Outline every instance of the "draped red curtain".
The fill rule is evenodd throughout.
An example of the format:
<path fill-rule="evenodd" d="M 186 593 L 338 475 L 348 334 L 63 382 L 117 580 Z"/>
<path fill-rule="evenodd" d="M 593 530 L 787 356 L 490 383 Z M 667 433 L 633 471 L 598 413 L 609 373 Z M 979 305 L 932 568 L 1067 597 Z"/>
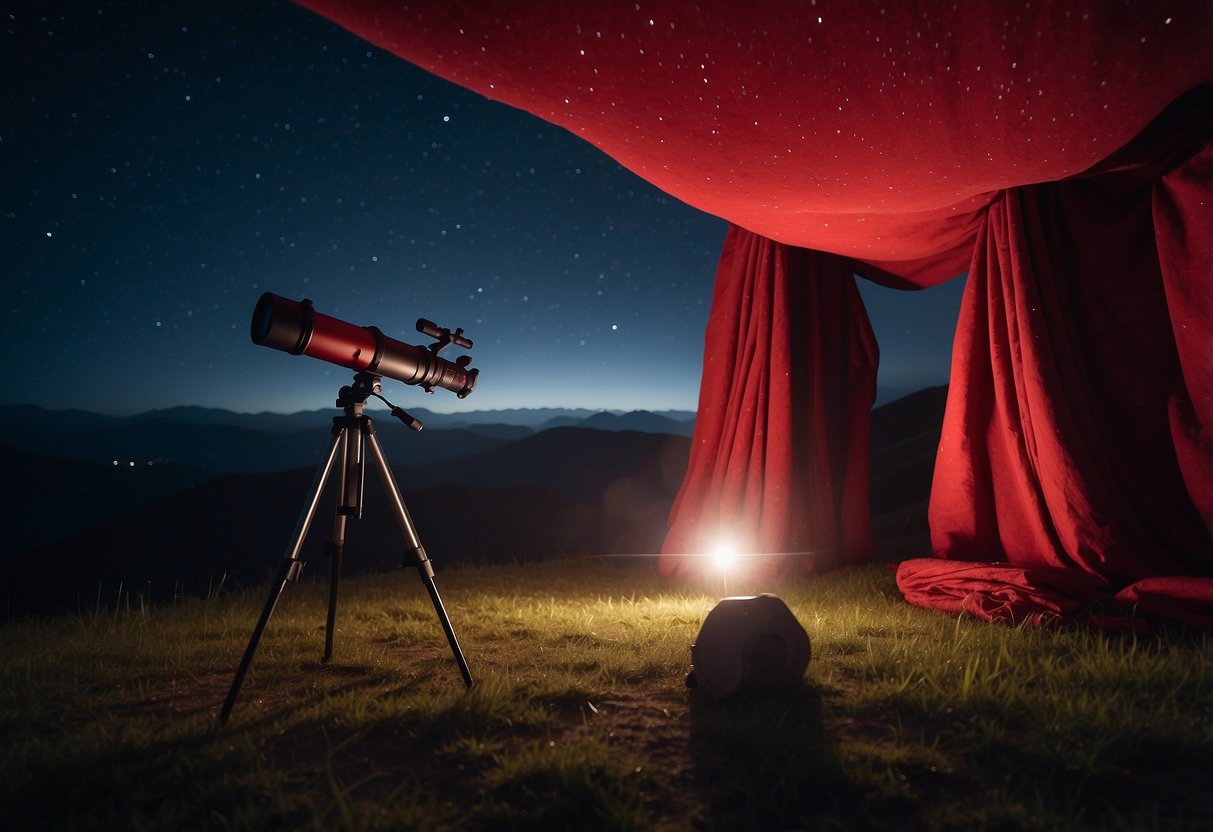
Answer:
<path fill-rule="evenodd" d="M 1074 576 L 1086 575 L 1085 595 L 1140 604 L 1145 597 L 1153 615 L 1204 605 L 1204 621 L 1213 621 L 1213 366 L 1213 145 L 1208 145 L 1165 172 L 1138 167 L 1085 178 L 1007 190 L 991 204 L 979 233 L 955 338 L 951 386 L 930 503 L 933 548 L 943 560 L 908 560 L 899 569 L 899 583 L 907 599 L 924 606 L 1013 620 L 1074 614 Z M 1203 117 L 1190 126 L 1207 136 L 1213 121 Z"/>
<path fill-rule="evenodd" d="M 1179 167 L 1166 173 L 1152 185 L 1152 207 L 1158 245 L 1159 262 L 1183 383 L 1175 387 L 1169 403 L 1172 429 L 1179 466 L 1190 496 L 1209 532 L 1213 535 L 1213 143 Z"/>
<path fill-rule="evenodd" d="M 784 245 L 734 226 L 729 229 L 718 268 L 708 327 L 698 413 L 687 474 L 672 510 L 660 568 L 663 574 L 687 576 L 703 569 L 702 556 L 726 539 L 758 561 L 747 565 L 747 572 L 811 571 L 870 558 L 871 538 L 868 508 L 868 420 L 875 393 L 878 350 L 847 259 Z"/>

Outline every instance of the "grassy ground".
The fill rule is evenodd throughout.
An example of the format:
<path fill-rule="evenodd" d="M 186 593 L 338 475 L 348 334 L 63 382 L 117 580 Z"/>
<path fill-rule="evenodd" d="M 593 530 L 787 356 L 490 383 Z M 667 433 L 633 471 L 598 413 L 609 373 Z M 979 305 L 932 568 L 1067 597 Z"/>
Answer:
<path fill-rule="evenodd" d="M 874 567 L 759 588 L 734 581 L 728 592 L 774 591 L 787 601 L 811 637 L 813 653 L 804 686 L 762 696 L 715 702 L 685 690 L 690 645 L 723 587 L 671 587 L 645 563 L 592 561 L 442 573 L 437 582 L 478 684 L 465 691 L 428 599 L 413 571 L 346 582 L 333 664 L 321 665 L 326 588 L 308 583 L 290 585 L 271 623 L 229 726 L 218 731 L 215 718 L 263 600 L 263 591 L 151 610 L 130 608 L 0 626 L 0 829 L 132 829 L 1213 829 L 1213 639 L 1181 635 L 1142 640 L 1071 630 L 1039 631 L 955 620 L 901 603 L 889 572 Z"/>

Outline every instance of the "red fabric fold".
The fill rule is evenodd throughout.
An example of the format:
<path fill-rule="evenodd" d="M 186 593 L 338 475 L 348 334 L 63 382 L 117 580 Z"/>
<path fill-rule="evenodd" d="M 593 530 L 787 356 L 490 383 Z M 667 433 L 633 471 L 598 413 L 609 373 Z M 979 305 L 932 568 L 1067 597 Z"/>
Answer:
<path fill-rule="evenodd" d="M 1115 593 L 1105 581 L 1072 568 L 1023 566 L 1006 563 L 972 563 L 920 557 L 899 563 L 896 575 L 898 587 L 909 604 L 950 614 L 970 614 L 985 621 L 1040 626 L 1055 624 L 1086 624 L 1105 631 L 1144 633 L 1159 625 L 1179 625 L 1198 631 L 1213 631 L 1213 578 L 1169 577 L 1143 579 Z"/>
<path fill-rule="evenodd" d="M 751 561 L 746 570 L 821 569 L 871 557 L 867 486 L 868 430 L 879 353 L 847 260 L 835 256 L 788 247 L 734 226 L 728 233 L 718 269 L 708 327 L 698 413 L 687 474 L 673 507 L 661 564 L 663 575 L 685 575 L 702 569 L 702 557 L 723 540 L 732 541 L 740 551 L 774 556 Z"/>
<path fill-rule="evenodd" d="M 1003 563 L 969 563 L 926 558 L 901 561 L 897 571 L 898 587 L 907 601 L 918 606 L 951 614 L 968 613 L 984 620 L 1040 625 L 1062 620 L 1097 603 L 1111 601 L 1112 594 L 1107 585 L 1079 571 L 1063 567 L 1025 566 Z"/>
<path fill-rule="evenodd" d="M 1184 466 L 1177 451 L 1174 401 L 1191 401 L 1159 264 L 1160 252 L 1176 244 L 1167 238 L 1156 244 L 1150 184 L 1125 186 L 1123 174 L 1010 190 L 991 206 L 974 255 L 953 351 L 952 380 L 930 503 L 933 549 L 951 559 L 1006 561 L 1022 565 L 1074 567 L 1121 585 L 1149 576 L 1213 574 L 1213 539 L 1191 494 L 1199 494 L 1213 476 L 1213 467 L 1200 461 Z M 1192 314 L 1181 319 L 1186 344 L 1213 345 L 1213 330 Z M 1197 294 L 1211 279 L 1207 261 L 1172 279 Z M 1197 421 L 1178 428 L 1190 442 L 1185 453 L 1201 458 L 1205 427 Z M 1207 369 L 1199 366 L 1191 387 L 1208 388 Z"/>
<path fill-rule="evenodd" d="M 1213 578 L 1166 577 L 1145 579 L 1122 589 L 1115 597 L 1118 602 L 1127 605 L 1133 605 L 1137 614 L 1143 617 L 1178 623 L 1193 629 L 1213 631 Z"/>
<path fill-rule="evenodd" d="M 1090 581 L 1089 591 L 1126 587 L 1115 598 L 1143 619 L 1160 619 L 1208 630 L 1213 615 L 1213 357 L 1213 144 L 1206 144 L 1213 122 L 1208 94 L 1188 98 L 1190 108 L 1162 126 L 1163 142 L 1137 141 L 1137 164 L 1119 164 L 1108 174 L 1011 190 L 992 204 L 975 250 L 953 351 L 952 382 L 931 497 L 930 516 L 935 554 L 967 565 L 909 561 L 898 574 L 908 600 L 919 605 L 1005 620 L 1072 616 L 1075 586 Z M 1102 627 L 1122 627 L 1127 618 L 1092 613 L 1083 619 Z M 973 574 L 991 583 L 983 589 L 973 587 Z M 1055 571 L 1072 573 L 1059 585 Z"/>
<path fill-rule="evenodd" d="M 1160 177 L 1153 186 L 1152 204 L 1160 267 L 1183 383 L 1175 385 L 1169 402 L 1172 438 L 1187 491 L 1209 531 L 1213 535 L 1213 144 L 1209 144 L 1184 164 Z"/>

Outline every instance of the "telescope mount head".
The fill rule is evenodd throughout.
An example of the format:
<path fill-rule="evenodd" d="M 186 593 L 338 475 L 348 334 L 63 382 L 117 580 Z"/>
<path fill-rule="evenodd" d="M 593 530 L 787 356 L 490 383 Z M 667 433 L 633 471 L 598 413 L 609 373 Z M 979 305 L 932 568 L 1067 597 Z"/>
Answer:
<path fill-rule="evenodd" d="M 363 405 L 370 397 L 379 395 L 382 389 L 381 376 L 366 372 L 360 372 L 355 374 L 352 385 L 343 386 L 340 390 L 336 402 L 336 407 L 349 408 L 358 405 Z"/>

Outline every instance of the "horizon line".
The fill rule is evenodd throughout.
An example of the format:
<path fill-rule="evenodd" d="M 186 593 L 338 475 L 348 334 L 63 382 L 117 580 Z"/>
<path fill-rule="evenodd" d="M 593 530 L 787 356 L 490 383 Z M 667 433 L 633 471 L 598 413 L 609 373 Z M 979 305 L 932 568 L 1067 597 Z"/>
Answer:
<path fill-rule="evenodd" d="M 306 408 L 287 410 L 240 410 L 219 405 L 193 404 L 176 404 L 117 412 L 106 410 L 94 410 L 78 407 L 54 407 L 39 403 L 10 401 L 0 403 L 0 407 L 30 407 L 52 412 L 56 411 L 67 412 L 73 411 L 115 418 L 130 418 L 157 412 L 179 409 L 192 409 L 218 411 L 245 416 L 273 415 L 286 416 L 340 410 L 337 406 Z M 639 413 L 651 413 L 657 415 L 668 413 L 690 414 L 697 417 L 698 407 L 666 407 L 662 408 L 552 405 L 534 406 L 490 407 L 461 410 L 439 410 L 420 403 L 403 409 L 421 410 L 440 416 L 455 416 L 515 411 L 532 412 L 548 410 L 618 414 Z M 945 383 L 929 385 L 910 390 L 903 388 L 878 388 L 872 407 L 877 408 L 923 391 L 949 386 Z M 367 409 L 388 411 L 386 407 L 380 404 Z"/>

